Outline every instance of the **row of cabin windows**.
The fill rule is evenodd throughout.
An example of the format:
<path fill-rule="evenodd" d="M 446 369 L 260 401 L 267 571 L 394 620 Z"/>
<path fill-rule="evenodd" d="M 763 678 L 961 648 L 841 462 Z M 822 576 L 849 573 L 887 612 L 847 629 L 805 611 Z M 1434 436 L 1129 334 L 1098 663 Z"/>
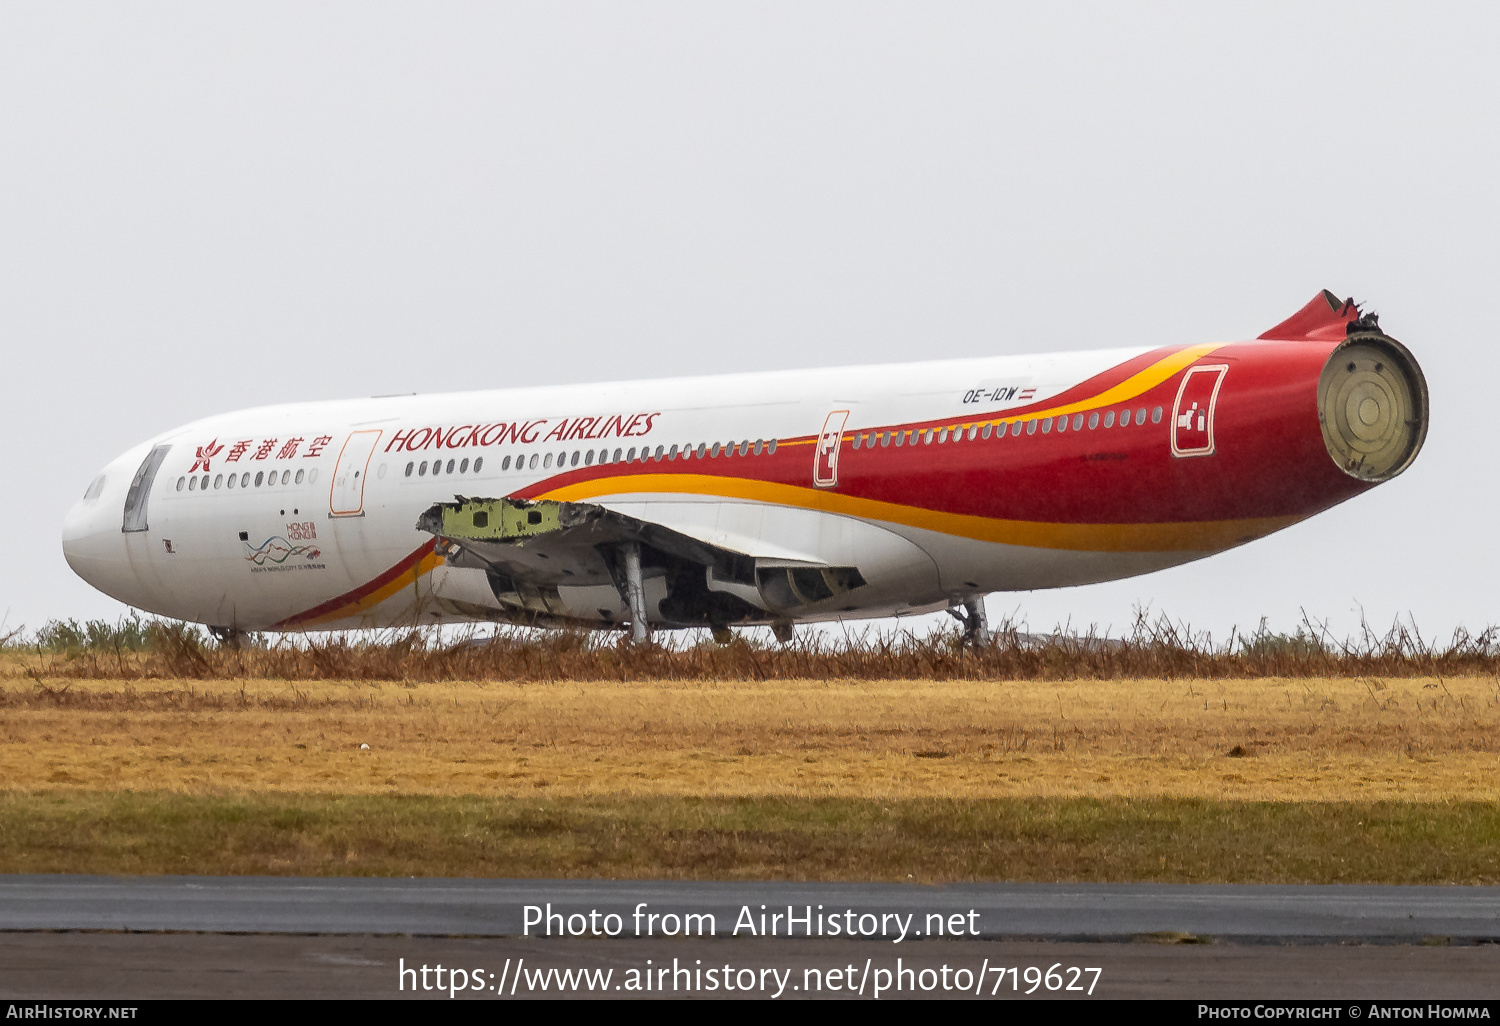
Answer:
<path fill-rule="evenodd" d="M 500 460 L 500 470 L 557 470 L 625 463 L 685 459 L 770 454 L 776 451 L 777 441 L 758 439 L 726 443 L 704 443 L 682 446 L 635 447 L 593 450 L 564 450 L 560 452 L 535 452 L 514 457 L 507 455 Z M 406 477 L 470 472 L 470 462 L 467 458 L 431 461 L 409 462 L 404 469 Z M 472 471 L 478 474 L 482 469 L 484 457 L 473 460 Z"/>
<path fill-rule="evenodd" d="M 853 449 L 938 443 L 1006 437 L 1027 434 L 1088 430 L 1146 424 L 1148 411 L 1144 408 L 1112 410 L 1058 416 L 964 426 L 854 434 Z M 777 441 L 759 439 L 725 443 L 700 443 L 696 445 L 618 448 L 522 454 L 516 457 L 505 455 L 501 460 L 500 471 L 562 469 L 624 463 L 775 453 Z M 248 473 L 211 476 L 207 474 L 179 477 L 175 490 L 205 491 L 226 486 L 230 489 L 270 486 L 279 483 L 283 485 L 316 481 L 318 470 L 269 472 Z M 485 464 L 484 456 L 471 460 L 467 458 L 406 463 L 405 477 L 480 472 Z M 1164 409 L 1159 405 L 1149 412 L 1150 423 L 1160 424 Z"/>
<path fill-rule="evenodd" d="M 853 448 L 910 444 L 943 444 L 950 440 L 974 439 L 1042 433 L 1089 430 L 1137 425 L 1161 423 L 1164 408 L 1157 406 L 1149 412 L 1144 408 L 1100 411 L 1064 416 L 971 425 L 922 430 L 892 431 L 854 435 Z M 506 455 L 500 461 L 500 471 L 565 469 L 624 463 L 775 453 L 778 442 L 759 439 L 725 443 L 702 443 L 685 446 L 601 449 Z M 471 472 L 470 459 L 451 458 L 446 461 L 410 461 L 404 469 L 407 477 Z M 473 459 L 472 472 L 482 472 L 484 457 Z"/>
<path fill-rule="evenodd" d="M 467 457 L 460 461 L 453 459 L 449 459 L 446 464 L 446 473 L 468 473 L 470 469 L 470 461 Z M 431 474 L 437 476 L 444 472 L 443 460 L 431 461 Z M 472 470 L 476 473 L 481 472 L 484 462 L 484 458 L 480 457 L 473 460 Z M 429 461 L 422 461 L 417 471 L 420 476 L 424 476 L 428 473 Z M 405 469 L 405 476 L 410 477 L 413 473 L 414 463 L 409 461 Z"/>
<path fill-rule="evenodd" d="M 176 483 L 176 491 L 204 491 L 223 488 L 232 489 L 236 488 L 267 487 L 274 485 L 302 484 L 305 478 L 310 484 L 317 480 L 318 472 L 315 468 L 310 471 L 300 470 L 295 471 L 285 470 L 279 473 L 259 471 L 252 475 L 248 472 L 238 475 L 232 473 L 227 475 L 221 474 L 211 476 L 207 474 L 180 477 Z"/>
<path fill-rule="evenodd" d="M 1070 419 L 1066 414 L 1062 416 L 971 425 L 966 429 L 962 426 L 857 434 L 853 438 L 853 449 L 891 446 L 942 443 L 954 441 L 996 438 L 1043 433 L 1075 431 L 1131 426 L 1132 421 L 1137 426 L 1143 426 L 1149 417 L 1145 407 L 1132 411 L 1127 408 L 1119 411 L 1111 410 L 1075 414 Z M 1163 407 L 1158 406 L 1148 412 L 1151 424 L 1159 424 L 1163 417 Z"/>

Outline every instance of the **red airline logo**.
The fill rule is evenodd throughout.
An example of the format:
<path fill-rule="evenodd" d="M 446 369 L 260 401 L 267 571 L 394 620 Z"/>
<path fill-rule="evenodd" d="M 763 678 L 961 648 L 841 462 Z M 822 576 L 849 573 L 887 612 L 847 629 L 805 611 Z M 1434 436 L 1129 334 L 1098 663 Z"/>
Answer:
<path fill-rule="evenodd" d="M 214 439 L 205 445 L 197 447 L 195 458 L 189 473 L 196 473 L 200 468 L 205 472 L 210 470 L 210 460 L 223 450 L 223 446 Z"/>
<path fill-rule="evenodd" d="M 1173 412 L 1172 451 L 1175 457 L 1203 456 L 1212 455 L 1215 450 L 1214 427 L 1214 412 L 1218 395 L 1223 378 L 1228 369 L 1227 365 L 1195 366 L 1187 371 L 1180 386 Z"/>

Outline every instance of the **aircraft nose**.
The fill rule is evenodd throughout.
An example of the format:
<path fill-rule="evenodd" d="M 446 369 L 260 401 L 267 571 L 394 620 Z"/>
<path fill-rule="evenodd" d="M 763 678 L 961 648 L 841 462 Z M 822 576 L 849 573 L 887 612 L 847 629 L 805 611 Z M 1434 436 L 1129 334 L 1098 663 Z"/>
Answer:
<path fill-rule="evenodd" d="M 91 483 L 83 498 L 73 504 L 63 518 L 61 538 L 64 557 L 74 572 L 95 588 L 127 603 L 139 604 L 132 585 L 133 576 L 121 529 L 121 505 L 124 491 L 110 478 L 117 475 L 106 471 Z"/>

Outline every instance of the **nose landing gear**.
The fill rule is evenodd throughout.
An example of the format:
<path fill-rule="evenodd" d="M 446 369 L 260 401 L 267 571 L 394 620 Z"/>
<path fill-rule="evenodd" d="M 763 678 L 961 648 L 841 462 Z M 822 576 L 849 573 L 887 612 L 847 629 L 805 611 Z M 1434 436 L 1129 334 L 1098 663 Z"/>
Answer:
<path fill-rule="evenodd" d="M 210 634 L 221 647 L 228 650 L 239 650 L 243 647 L 245 640 L 245 632 L 234 626 L 210 626 L 208 628 Z"/>

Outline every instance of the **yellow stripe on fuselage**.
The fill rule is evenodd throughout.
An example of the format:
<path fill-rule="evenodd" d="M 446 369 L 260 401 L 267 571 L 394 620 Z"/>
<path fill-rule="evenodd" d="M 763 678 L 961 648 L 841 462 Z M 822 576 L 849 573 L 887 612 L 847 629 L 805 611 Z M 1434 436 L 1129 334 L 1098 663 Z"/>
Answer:
<path fill-rule="evenodd" d="M 1283 528 L 1303 518 L 1299 516 L 1139 524 L 1070 524 L 1010 520 L 945 512 L 787 484 L 701 474 L 642 474 L 601 478 L 563 486 L 535 497 L 560 501 L 588 501 L 606 497 L 645 495 L 657 500 L 678 496 L 704 496 L 813 510 L 917 528 L 970 539 L 1034 548 L 1099 552 L 1208 552 L 1227 548 Z"/>
<path fill-rule="evenodd" d="M 1131 400 L 1157 386 L 1198 360 L 1223 347 L 1228 343 L 1214 343 L 1186 347 L 1154 363 L 1114 386 L 1090 398 L 1073 403 L 1025 414 L 1026 419 L 1065 415 L 1104 407 Z"/>
<path fill-rule="evenodd" d="M 998 425 L 1009 420 L 1042 419 L 1098 409 L 1129 401 L 1154 388 L 1200 359 L 1224 347 L 1230 343 L 1213 343 L 1186 347 L 1159 360 L 1119 383 L 1087 399 L 1044 409 L 971 421 L 964 421 L 956 426 L 963 429 L 982 424 Z M 782 446 L 811 445 L 818 441 L 817 436 L 780 442 Z M 845 440 L 860 432 L 856 431 L 844 435 Z"/>
<path fill-rule="evenodd" d="M 357 616 L 373 608 L 408 587 L 414 586 L 416 581 L 443 564 L 443 557 L 434 552 L 429 552 L 414 566 L 383 586 L 341 607 L 307 621 L 303 626 L 330 622 Z"/>

